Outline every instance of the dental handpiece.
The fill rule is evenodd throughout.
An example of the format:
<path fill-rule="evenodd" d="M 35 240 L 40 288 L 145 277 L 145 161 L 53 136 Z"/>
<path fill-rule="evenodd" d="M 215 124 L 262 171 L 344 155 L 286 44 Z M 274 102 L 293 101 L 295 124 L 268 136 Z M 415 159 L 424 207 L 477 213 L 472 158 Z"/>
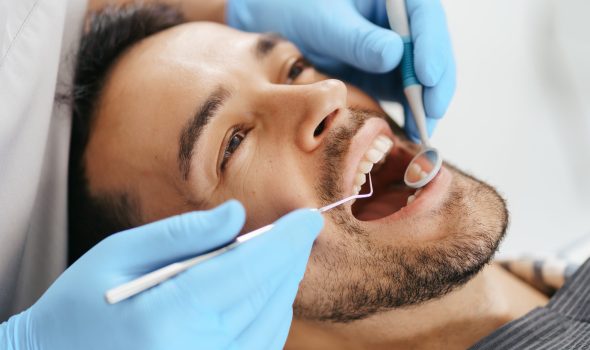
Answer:
<path fill-rule="evenodd" d="M 423 87 L 417 79 L 414 67 L 414 58 L 413 53 L 414 49 L 407 14 L 405 0 L 386 0 L 386 8 L 389 21 L 392 30 L 396 32 L 402 39 L 404 48 L 400 66 L 402 77 L 402 81 L 404 88 L 404 93 L 407 99 L 419 132 L 420 139 L 424 147 L 430 147 L 429 137 L 426 128 L 426 115 L 423 102 Z"/>
<path fill-rule="evenodd" d="M 114 304 L 119 302 L 153 287 L 198 264 L 229 251 L 248 241 L 269 231 L 274 227 L 274 224 L 269 224 L 238 237 L 233 241 L 226 245 L 204 254 L 182 261 L 171 264 L 149 273 L 131 281 L 109 290 L 105 294 L 106 301 L 110 304 Z M 370 197 L 373 193 L 373 187 L 370 173 L 368 173 L 370 191 L 365 194 L 356 194 L 342 199 L 338 201 L 314 210 L 323 213 L 352 200 L 357 199 Z"/>

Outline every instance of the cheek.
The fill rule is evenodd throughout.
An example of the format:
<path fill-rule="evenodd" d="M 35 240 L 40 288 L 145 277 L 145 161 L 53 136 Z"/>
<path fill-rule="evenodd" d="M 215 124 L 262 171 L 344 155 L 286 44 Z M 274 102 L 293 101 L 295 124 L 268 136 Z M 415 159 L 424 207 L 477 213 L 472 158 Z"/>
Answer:
<path fill-rule="evenodd" d="M 226 194 L 226 198 L 236 198 L 245 206 L 247 217 L 243 232 L 247 232 L 275 221 L 282 216 L 295 209 L 306 207 L 315 207 L 317 203 L 313 184 L 305 175 L 311 173 L 307 168 L 293 161 L 285 161 L 285 157 L 279 157 L 275 154 L 271 156 L 256 152 L 257 153 L 250 162 L 237 172 L 231 186 Z"/>

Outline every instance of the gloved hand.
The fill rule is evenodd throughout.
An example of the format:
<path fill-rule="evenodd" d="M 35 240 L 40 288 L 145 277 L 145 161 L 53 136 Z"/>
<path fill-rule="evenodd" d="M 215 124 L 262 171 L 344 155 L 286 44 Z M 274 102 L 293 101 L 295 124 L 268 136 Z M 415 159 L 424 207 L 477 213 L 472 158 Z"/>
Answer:
<path fill-rule="evenodd" d="M 66 349 L 222 349 L 230 348 L 247 349 L 279 349 L 284 345 L 292 318 L 292 304 L 314 240 L 321 229 L 323 221 L 320 214 L 307 210 L 296 211 L 279 220 L 272 230 L 227 253 L 200 264 L 153 288 L 115 305 L 107 304 L 104 298 L 105 291 L 172 262 L 199 254 L 231 241 L 239 231 L 244 221 L 244 210 L 237 201 L 231 201 L 211 211 L 185 214 L 110 236 L 98 244 L 67 269 L 31 308 L 11 318 L 0 326 L 0 348 L 17 350 Z"/>
<path fill-rule="evenodd" d="M 404 102 L 401 80 L 398 72 L 390 73 L 400 62 L 403 49 L 400 37 L 389 29 L 384 0 L 233 0 L 228 0 L 226 18 L 228 24 L 242 30 L 261 32 L 277 32 L 295 43 L 302 51 L 319 69 L 356 85 L 376 98 Z M 445 114 L 455 90 L 455 64 L 444 12 L 439 0 L 406 0 L 414 44 L 415 71 L 419 80 L 424 86 L 424 100 L 428 128 L 431 133 L 438 120 Z M 412 117 L 406 112 L 406 130 L 414 140 L 418 140 L 418 132 Z"/>

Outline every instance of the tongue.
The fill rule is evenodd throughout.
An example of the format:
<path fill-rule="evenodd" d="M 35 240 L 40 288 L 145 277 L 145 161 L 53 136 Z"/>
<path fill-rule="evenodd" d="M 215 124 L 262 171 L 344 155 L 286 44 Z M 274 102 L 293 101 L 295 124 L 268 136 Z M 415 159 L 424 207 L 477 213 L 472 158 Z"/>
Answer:
<path fill-rule="evenodd" d="M 359 209 L 354 213 L 356 218 L 363 221 L 370 221 L 380 219 L 390 215 L 396 212 L 406 205 L 407 199 L 411 194 L 411 190 L 398 190 L 374 195 L 374 197 L 363 200 L 357 200 L 361 203 L 354 203 Z"/>

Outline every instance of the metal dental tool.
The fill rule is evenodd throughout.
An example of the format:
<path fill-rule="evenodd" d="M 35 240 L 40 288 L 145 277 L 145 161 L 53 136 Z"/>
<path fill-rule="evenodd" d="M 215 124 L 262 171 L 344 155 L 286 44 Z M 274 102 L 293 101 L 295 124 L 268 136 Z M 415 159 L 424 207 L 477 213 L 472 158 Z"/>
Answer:
<path fill-rule="evenodd" d="M 131 281 L 109 290 L 105 294 L 105 299 L 110 304 L 114 304 L 126 299 L 157 285 L 169 279 L 191 267 L 231 250 L 248 241 L 271 230 L 275 224 L 270 224 L 240 236 L 227 245 L 199 256 L 171 264 L 149 273 Z M 373 187 L 370 173 L 368 173 L 370 190 L 369 193 L 353 195 L 315 210 L 323 213 L 352 200 L 357 199 L 370 197 L 373 193 Z"/>
<path fill-rule="evenodd" d="M 442 163 L 442 158 L 438 150 L 430 146 L 429 138 L 426 129 L 426 115 L 423 103 L 423 88 L 416 76 L 414 68 L 413 47 L 410 28 L 407 15 L 405 0 L 386 0 L 386 7 L 387 13 L 391 29 L 401 36 L 404 46 L 404 50 L 400 66 L 403 80 L 404 92 L 420 135 L 422 146 L 422 150 L 413 158 L 405 172 L 404 181 L 407 186 L 414 188 L 421 188 L 430 182 L 439 173 Z"/>

